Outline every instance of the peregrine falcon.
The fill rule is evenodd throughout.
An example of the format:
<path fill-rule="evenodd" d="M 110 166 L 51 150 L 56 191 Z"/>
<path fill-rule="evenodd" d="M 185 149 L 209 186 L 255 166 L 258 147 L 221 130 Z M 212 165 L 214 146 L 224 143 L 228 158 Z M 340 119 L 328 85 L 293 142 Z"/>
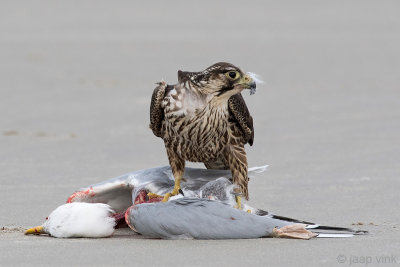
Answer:
<path fill-rule="evenodd" d="M 238 196 L 243 196 L 248 200 L 248 166 L 244 145 L 248 143 L 252 146 L 254 138 L 253 118 L 251 116 L 241 93 L 245 89 L 250 89 L 253 93 L 256 88 L 256 82 L 250 73 L 245 73 L 237 67 L 229 63 L 221 62 L 215 64 L 200 72 L 194 72 L 178 71 L 178 83 L 174 85 L 169 85 L 162 80 L 154 90 L 151 101 L 150 112 L 150 128 L 156 136 L 163 139 L 171 168 L 175 179 L 175 186 L 172 192 L 163 196 L 166 202 L 170 196 L 178 194 L 185 166 L 185 161 L 198 162 L 203 162 L 208 169 L 231 169 L 233 183 L 237 185 L 236 192 Z M 240 197 L 237 197 L 238 204 L 240 207 Z"/>

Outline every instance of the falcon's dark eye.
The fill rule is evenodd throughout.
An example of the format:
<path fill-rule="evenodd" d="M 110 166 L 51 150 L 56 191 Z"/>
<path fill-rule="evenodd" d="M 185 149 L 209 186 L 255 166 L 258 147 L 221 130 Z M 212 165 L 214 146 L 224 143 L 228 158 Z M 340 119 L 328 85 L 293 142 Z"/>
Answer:
<path fill-rule="evenodd" d="M 227 76 L 232 79 L 236 79 L 238 76 L 238 72 L 234 71 L 231 71 L 227 73 Z"/>

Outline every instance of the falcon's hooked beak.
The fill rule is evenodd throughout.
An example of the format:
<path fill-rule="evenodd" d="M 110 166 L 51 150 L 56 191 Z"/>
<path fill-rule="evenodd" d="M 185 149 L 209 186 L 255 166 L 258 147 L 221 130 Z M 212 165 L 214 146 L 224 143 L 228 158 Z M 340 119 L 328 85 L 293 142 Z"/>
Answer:
<path fill-rule="evenodd" d="M 34 227 L 29 229 L 24 232 L 25 235 L 34 234 L 34 235 L 47 234 L 44 230 L 44 227 L 42 226 L 36 226 L 38 227 Z"/>
<path fill-rule="evenodd" d="M 244 87 L 244 89 L 249 89 L 251 95 L 255 93 L 256 91 L 256 82 L 252 74 L 253 73 L 248 73 L 241 78 L 239 80 L 237 83 L 239 85 L 243 85 Z"/>

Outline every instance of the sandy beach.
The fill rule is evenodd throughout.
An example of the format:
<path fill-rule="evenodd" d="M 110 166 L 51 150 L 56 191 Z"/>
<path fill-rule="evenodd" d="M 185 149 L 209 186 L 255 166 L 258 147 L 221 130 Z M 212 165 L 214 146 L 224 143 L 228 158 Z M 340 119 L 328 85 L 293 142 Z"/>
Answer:
<path fill-rule="evenodd" d="M 366 266 L 360 261 L 370 259 L 369 266 L 387 266 L 400 264 L 400 178 L 400 3 L 396 1 L 251 1 L 204 1 L 193 3 L 181 1 L 138 2 L 132 1 L 2 1 L 0 16 L 0 265 L 61 266 L 139 266 Z M 370 231 L 370 235 L 344 239 L 315 239 L 307 241 L 278 239 L 203 241 L 189 240 L 174 241 L 145 239 L 126 229 L 117 231 L 111 239 L 59 239 L 42 236 L 23 236 L 23 229 L 41 224 L 50 212 L 65 201 L 72 192 L 82 187 L 135 170 L 169 164 L 162 140 L 154 136 L 148 127 L 150 98 L 156 82 L 162 79 L 171 84 L 176 83 L 178 70 L 199 71 L 219 61 L 227 61 L 262 76 L 265 82 L 258 87 L 255 96 L 243 93 L 255 123 L 255 143 L 246 147 L 250 166 L 269 165 L 267 172 L 249 181 L 250 205 L 282 215 L 329 225 L 358 228 Z M 204 167 L 198 163 L 190 166 Z"/>

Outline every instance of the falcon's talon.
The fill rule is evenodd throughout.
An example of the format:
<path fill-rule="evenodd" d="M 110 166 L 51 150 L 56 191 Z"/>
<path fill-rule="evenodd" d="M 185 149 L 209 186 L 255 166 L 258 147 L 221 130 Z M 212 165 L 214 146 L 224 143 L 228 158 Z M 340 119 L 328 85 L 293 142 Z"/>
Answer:
<path fill-rule="evenodd" d="M 237 203 L 235 206 L 235 208 L 241 210 L 242 209 L 241 204 L 241 197 L 240 196 L 236 196 L 235 198 Z"/>
<path fill-rule="evenodd" d="M 179 194 L 180 192 L 179 191 L 181 190 L 180 187 L 177 187 L 176 189 L 175 187 L 171 193 L 171 196 L 174 196 Z"/>
<path fill-rule="evenodd" d="M 158 198 L 163 198 L 164 196 L 156 194 L 155 193 L 149 192 L 147 195 L 147 196 L 149 199 Z"/>
<path fill-rule="evenodd" d="M 162 200 L 162 202 L 167 202 L 172 195 L 171 193 L 167 193 L 167 195 L 166 193 Z"/>
<path fill-rule="evenodd" d="M 177 178 L 179 179 L 175 179 L 175 185 L 173 190 L 172 191 L 172 192 L 165 194 L 163 198 L 162 202 L 167 202 L 171 196 L 173 196 L 177 195 L 182 192 L 182 196 L 183 194 L 183 192 L 180 187 L 180 180 L 182 179 Z"/>

